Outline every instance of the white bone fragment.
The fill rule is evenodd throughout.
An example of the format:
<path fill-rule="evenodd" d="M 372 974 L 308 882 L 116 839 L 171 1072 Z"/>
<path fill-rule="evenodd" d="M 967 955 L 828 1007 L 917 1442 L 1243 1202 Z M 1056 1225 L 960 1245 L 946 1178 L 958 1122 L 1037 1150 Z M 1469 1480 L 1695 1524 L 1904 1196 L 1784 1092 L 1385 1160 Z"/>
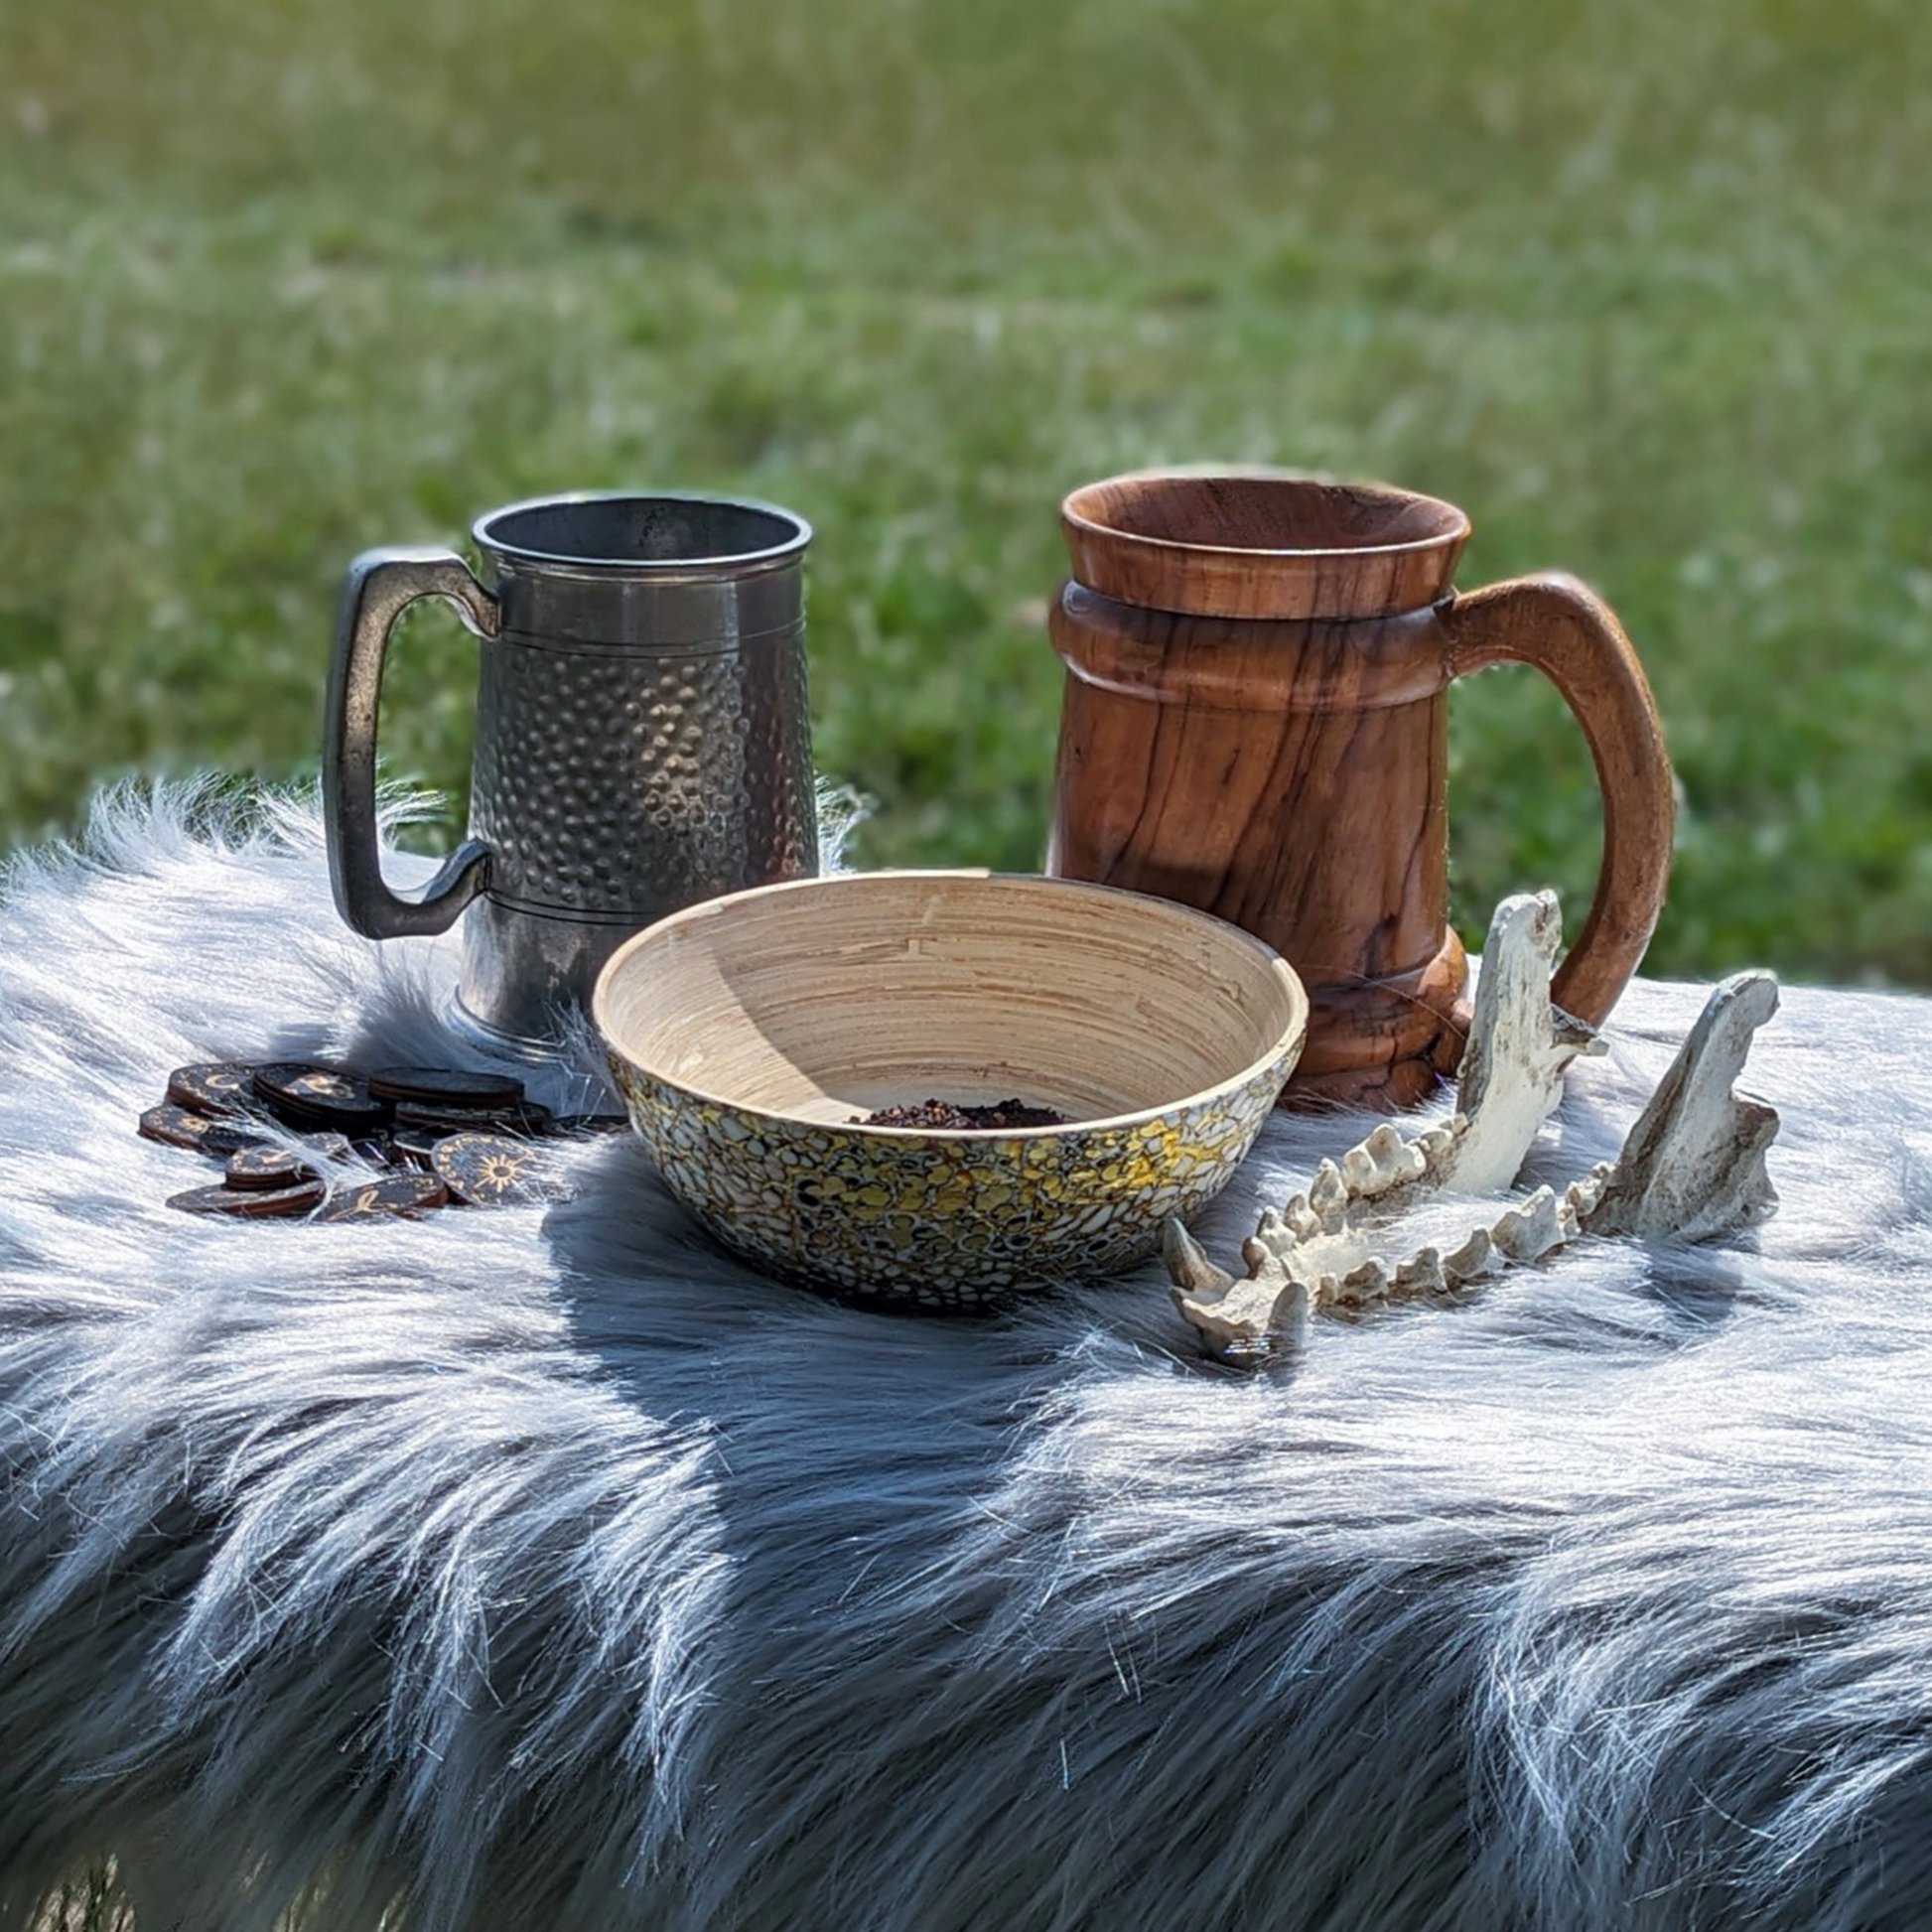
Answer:
<path fill-rule="evenodd" d="M 1236 1285 L 1236 1278 L 1214 1265 L 1178 1218 L 1170 1217 L 1164 1228 L 1163 1253 L 1175 1287 L 1209 1299 L 1221 1296 Z"/>
<path fill-rule="evenodd" d="M 1272 1310 L 1264 1334 L 1269 1359 L 1286 1364 L 1297 1362 L 1308 1347 L 1311 1326 L 1312 1299 L 1304 1285 L 1292 1282 L 1283 1292 Z"/>
<path fill-rule="evenodd" d="M 1164 1229 L 1163 1252 L 1173 1284 L 1173 1299 L 1182 1315 L 1197 1330 L 1209 1351 L 1223 1360 L 1248 1366 L 1268 1362 L 1293 1363 L 1306 1345 L 1313 1300 L 1308 1285 L 1294 1280 L 1239 1280 L 1215 1266 L 1177 1218 L 1170 1218 Z"/>
<path fill-rule="evenodd" d="M 1392 1281 L 1393 1290 L 1404 1294 L 1422 1295 L 1442 1293 L 1449 1285 L 1444 1259 L 1434 1246 L 1426 1246 L 1398 1266 Z"/>
<path fill-rule="evenodd" d="M 1210 1350 L 1224 1359 L 1237 1359 L 1265 1341 L 1283 1292 L 1280 1283 L 1264 1286 L 1251 1279 L 1241 1282 L 1213 1264 L 1177 1217 L 1169 1219 L 1164 1228 L 1163 1253 L 1173 1285 L 1173 1300 L 1183 1315 L 1197 1330 Z"/>
<path fill-rule="evenodd" d="M 1419 1145 L 1406 1143 L 1392 1124 L 1384 1124 L 1341 1158 L 1340 1171 L 1349 1195 L 1358 1200 L 1374 1198 L 1394 1186 L 1420 1177 L 1428 1165 Z"/>
<path fill-rule="evenodd" d="M 1765 1169 L 1765 1154 L 1780 1125 L 1775 1109 L 1732 1092 L 1756 1032 L 1778 1008 L 1778 984 L 1767 972 L 1736 974 L 1716 987 L 1673 1063 L 1624 1143 L 1615 1168 L 1585 1223 L 1591 1233 L 1695 1242 L 1765 1219 L 1778 1200 Z"/>
<path fill-rule="evenodd" d="M 1490 1230 L 1497 1250 L 1509 1261 L 1525 1262 L 1537 1259 L 1562 1243 L 1565 1238 L 1558 1198 L 1553 1188 L 1546 1185 L 1537 1189 L 1528 1199 L 1505 1210 Z"/>
<path fill-rule="evenodd" d="M 1178 1305 L 1211 1352 L 1229 1360 L 1290 1359 L 1306 1346 L 1312 1313 L 1323 1306 L 1353 1308 L 1440 1293 L 1554 1254 L 1582 1232 L 1697 1240 L 1762 1217 L 1775 1203 L 1762 1157 L 1778 1125 L 1774 1111 L 1729 1091 L 1756 1029 L 1776 1009 L 1776 983 L 1766 974 L 1741 975 L 1717 989 L 1675 1063 L 1628 1137 L 1617 1163 L 1599 1163 L 1560 1191 L 1548 1185 L 1503 1206 L 1448 1252 L 1433 1243 L 1392 1261 L 1380 1236 L 1412 1210 L 1446 1195 L 1499 1193 L 1509 1185 L 1561 1092 L 1564 1069 L 1580 1052 L 1601 1050 L 1593 1031 L 1548 1004 L 1549 971 L 1560 936 L 1560 915 L 1553 894 L 1505 899 L 1490 924 L 1456 1115 L 1406 1141 L 1391 1123 L 1380 1126 L 1337 1161 L 1321 1161 L 1307 1191 L 1264 1215 L 1241 1251 L 1248 1276 L 1239 1282 L 1213 1268 L 1176 1222 L 1165 1247 Z"/>
<path fill-rule="evenodd" d="M 1550 1006 L 1549 974 L 1561 936 L 1561 913 L 1553 892 L 1507 897 L 1496 909 L 1485 944 L 1473 1018 L 1459 1076 L 1458 1108 L 1467 1121 L 1430 1166 L 1434 1184 L 1447 1192 L 1495 1194 L 1512 1183 L 1542 1124 L 1561 1099 L 1563 1072 L 1582 1051 L 1602 1049 L 1592 1031 Z"/>
<path fill-rule="evenodd" d="M 1291 1198 L 1279 1213 L 1265 1213 L 1242 1250 L 1247 1282 L 1227 1285 L 1201 1271 L 1206 1259 L 1184 1231 L 1165 1244 L 1178 1305 L 1216 1353 L 1262 1348 L 1278 1303 L 1305 1321 L 1316 1307 L 1388 1297 L 1399 1275 L 1377 1256 L 1368 1231 L 1350 1224 L 1351 1213 L 1368 1202 L 1397 1213 L 1438 1192 L 1495 1192 L 1509 1182 L 1561 1091 L 1562 1070 L 1593 1035 L 1548 1004 L 1549 969 L 1561 936 L 1561 919 L 1554 894 L 1506 898 L 1492 917 L 1464 1062 L 1459 1112 L 1410 1142 L 1385 1123 L 1340 1158 L 1319 1163 L 1307 1191 Z M 1451 1280 L 1471 1278 L 1490 1264 L 1492 1241 L 1480 1228 L 1443 1267 Z"/>
<path fill-rule="evenodd" d="M 1289 1239 L 1289 1230 L 1281 1215 L 1270 1208 L 1264 1209 L 1258 1223 L 1257 1233 L 1262 1239 L 1272 1242 Z"/>
<path fill-rule="evenodd" d="M 1383 1297 L 1390 1287 L 1391 1279 L 1387 1270 L 1379 1260 L 1370 1258 L 1351 1271 L 1336 1284 L 1333 1299 L 1336 1303 L 1351 1306 L 1360 1306 Z"/>
<path fill-rule="evenodd" d="M 1325 1158 L 1318 1166 L 1307 1196 L 1309 1206 L 1323 1219 L 1347 1205 L 1349 1195 L 1338 1164 Z"/>
<path fill-rule="evenodd" d="M 1325 1277 L 1337 1282 L 1373 1258 L 1370 1240 L 1362 1231 L 1344 1226 L 1297 1245 L 1279 1260 L 1278 1265 L 1288 1278 L 1299 1280 L 1316 1290 L 1317 1305 L 1331 1297 L 1318 1286 Z"/>
<path fill-rule="evenodd" d="M 1462 1245 L 1442 1259 L 1443 1273 L 1450 1283 L 1460 1285 L 1477 1279 L 1492 1269 L 1494 1244 L 1488 1228 L 1478 1227 L 1472 1231 Z"/>
<path fill-rule="evenodd" d="M 1585 1174 L 1570 1184 L 1566 1191 L 1567 1204 L 1581 1221 L 1587 1217 L 1596 1204 L 1609 1177 L 1614 1171 L 1614 1163 L 1598 1162 Z"/>

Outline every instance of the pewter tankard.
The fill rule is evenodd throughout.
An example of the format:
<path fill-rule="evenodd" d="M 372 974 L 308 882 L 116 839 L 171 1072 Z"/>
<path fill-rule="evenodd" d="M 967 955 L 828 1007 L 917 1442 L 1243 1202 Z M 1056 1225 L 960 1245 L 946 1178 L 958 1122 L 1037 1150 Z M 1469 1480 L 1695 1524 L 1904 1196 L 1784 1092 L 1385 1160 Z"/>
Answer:
<path fill-rule="evenodd" d="M 372 549 L 350 564 L 339 610 L 325 727 L 324 796 L 332 879 L 338 910 L 353 930 L 375 939 L 442 932 L 468 907 L 453 1025 L 495 1050 L 543 1058 L 620 941 L 662 915 L 718 894 L 814 874 L 818 862 L 803 633 L 803 557 L 812 532 L 800 517 L 765 503 L 705 497 L 614 494 L 558 497 L 514 504 L 480 517 L 472 531 L 495 578 L 486 588 L 452 551 Z M 374 785 L 378 700 L 387 638 L 402 610 L 426 596 L 447 600 L 481 642 L 469 836 L 416 898 L 394 893 L 381 876 Z"/>

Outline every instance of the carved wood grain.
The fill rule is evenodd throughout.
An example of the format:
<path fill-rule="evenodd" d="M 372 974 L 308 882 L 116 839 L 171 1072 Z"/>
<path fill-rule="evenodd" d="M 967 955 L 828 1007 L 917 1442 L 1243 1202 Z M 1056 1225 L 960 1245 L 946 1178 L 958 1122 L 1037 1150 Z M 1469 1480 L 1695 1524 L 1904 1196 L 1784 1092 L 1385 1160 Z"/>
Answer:
<path fill-rule="evenodd" d="M 1313 1008 L 1309 1042 L 1288 1095 L 1399 1107 L 1423 1098 L 1457 1061 L 1467 1022 L 1465 961 L 1447 908 L 1447 688 L 1457 675 L 1510 660 L 1542 669 L 1573 706 L 1592 750 L 1604 797 L 1604 863 L 1589 918 L 1555 984 L 1566 1010 L 1598 1023 L 1634 971 L 1661 908 L 1671 850 L 1671 778 L 1654 705 L 1635 654 L 1608 610 L 1577 581 L 1554 573 L 1451 598 L 1448 582 L 1469 526 L 1453 505 L 1396 490 L 1336 486 L 1270 474 L 1149 474 L 1088 485 L 1067 497 L 1062 520 L 1076 573 L 1049 615 L 1053 643 L 1068 667 L 1047 862 L 1048 871 L 1173 898 L 1224 916 L 1277 946 L 1306 981 Z"/>
<path fill-rule="evenodd" d="M 1501 583 L 1456 599 L 1444 615 L 1453 676 L 1505 663 L 1527 664 L 1549 677 L 1569 704 L 1590 747 L 1602 799 L 1603 841 L 1598 882 L 1587 919 L 1551 984 L 1554 1004 L 1592 1025 L 1600 1024 L 1639 965 L 1664 903 L 1672 856 L 1675 806 L 1672 773 L 1654 698 L 1633 648 L 1607 606 L 1575 577 L 1552 572 Z"/>
<path fill-rule="evenodd" d="M 1068 665 L 1047 871 L 1181 900 L 1240 924 L 1283 951 L 1308 985 L 1314 1017 L 1296 1086 L 1300 1094 L 1404 1106 L 1424 1096 L 1459 1048 L 1457 1004 L 1466 978 L 1461 946 L 1447 926 L 1447 662 L 1439 622 L 1431 610 L 1379 621 L 1241 622 L 1135 609 L 1069 584 L 1051 618 L 1052 637 Z"/>
<path fill-rule="evenodd" d="M 1641 958 L 1662 906 L 1671 851 L 1671 772 L 1645 673 L 1608 608 L 1574 578 L 1551 573 L 1455 598 L 1449 587 L 1469 523 L 1452 504 L 1406 490 L 1315 482 L 1275 472 L 1149 472 L 1076 487 L 1059 516 L 1075 571 L 1050 614 L 1054 642 L 1068 670 L 1046 870 L 1173 898 L 1241 924 L 1285 954 L 1309 987 L 1312 1024 L 1290 1095 L 1409 1106 L 1455 1064 L 1466 1028 L 1466 966 L 1448 916 L 1448 689 L 1456 676 L 1506 661 L 1533 664 L 1558 686 L 1588 738 L 1603 796 L 1603 864 L 1588 921 L 1556 978 L 1556 1001 L 1592 1025 L 1604 1018 Z"/>

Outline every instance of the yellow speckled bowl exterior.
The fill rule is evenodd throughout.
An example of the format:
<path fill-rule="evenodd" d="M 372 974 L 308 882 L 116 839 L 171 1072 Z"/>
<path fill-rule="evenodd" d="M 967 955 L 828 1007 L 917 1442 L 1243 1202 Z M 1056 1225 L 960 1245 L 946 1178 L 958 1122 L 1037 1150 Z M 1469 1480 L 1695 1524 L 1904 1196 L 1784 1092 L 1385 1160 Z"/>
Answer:
<path fill-rule="evenodd" d="M 1257 1058 L 1167 1106 L 1054 1128 L 957 1133 L 873 1128 L 743 1104 L 639 1063 L 612 1021 L 605 990 L 631 950 L 649 945 L 653 927 L 612 960 L 594 1008 L 632 1122 L 668 1185 L 722 1241 L 775 1276 L 842 1296 L 940 1311 L 999 1305 L 1026 1291 L 1118 1270 L 1156 1252 L 1168 1216 L 1190 1217 L 1225 1186 L 1268 1118 L 1302 1046 L 1308 1007 L 1291 972 L 1270 952 L 1273 969 L 1294 985 L 1285 1026 Z M 826 880 L 736 895 L 717 905 L 776 893 L 834 889 L 842 882 Z M 1042 891 L 1107 894 L 1114 900 L 1135 897 L 1102 888 L 1039 881 Z M 1226 926 L 1227 944 L 1257 949 L 1261 943 Z M 988 875 L 898 875 L 959 881 Z M 1188 911 L 1210 928 L 1222 922 Z"/>
<path fill-rule="evenodd" d="M 1022 1289 L 1115 1271 L 1156 1252 L 1168 1216 L 1189 1217 L 1221 1191 L 1254 1143 L 1294 1065 L 1300 1038 L 1239 1088 L 1141 1122 L 1015 1133 L 886 1135 L 773 1117 L 708 1100 L 638 1071 L 614 1052 L 610 1058 L 631 1118 L 668 1184 L 725 1243 L 786 1280 L 930 1308 L 963 1308 L 999 1301 Z"/>

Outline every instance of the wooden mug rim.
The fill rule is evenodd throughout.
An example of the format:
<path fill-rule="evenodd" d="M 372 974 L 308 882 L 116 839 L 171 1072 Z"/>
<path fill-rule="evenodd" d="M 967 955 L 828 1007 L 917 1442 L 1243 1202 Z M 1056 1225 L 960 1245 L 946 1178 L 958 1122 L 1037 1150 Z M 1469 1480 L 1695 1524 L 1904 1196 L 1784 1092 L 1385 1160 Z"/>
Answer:
<path fill-rule="evenodd" d="M 1465 511 L 1444 499 L 1383 483 L 1345 483 L 1319 475 L 1263 466 L 1200 466 L 1138 470 L 1077 486 L 1060 503 L 1062 527 L 1077 582 L 1118 602 L 1193 616 L 1272 620 L 1376 618 L 1424 608 L 1446 596 L 1471 526 Z M 1205 498 L 1205 516 L 1219 516 L 1236 532 L 1283 513 L 1285 535 L 1310 522 L 1311 505 L 1329 522 L 1328 541 L 1284 543 L 1218 540 L 1199 533 L 1204 505 L 1187 497 Z M 1166 532 L 1155 519 L 1137 525 L 1131 514 L 1165 496 L 1179 513 Z M 1388 538 L 1373 534 L 1377 518 L 1394 526 Z"/>

